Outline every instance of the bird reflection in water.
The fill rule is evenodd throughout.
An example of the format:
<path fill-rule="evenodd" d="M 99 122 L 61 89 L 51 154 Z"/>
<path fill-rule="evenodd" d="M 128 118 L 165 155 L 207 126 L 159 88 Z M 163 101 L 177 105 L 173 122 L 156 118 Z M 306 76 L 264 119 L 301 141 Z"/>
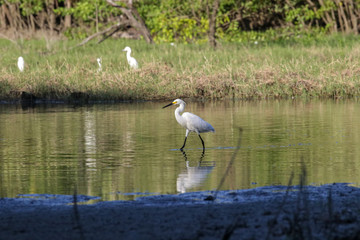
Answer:
<path fill-rule="evenodd" d="M 198 162 L 196 166 L 191 167 L 189 164 L 189 161 L 185 151 L 181 150 L 185 160 L 186 168 L 182 173 L 180 173 L 177 179 L 177 191 L 181 193 L 184 193 L 194 188 L 199 187 L 201 186 L 208 177 L 208 176 L 212 171 L 215 166 L 215 162 L 202 162 L 202 161 L 204 157 L 204 153 L 203 151 Z"/>

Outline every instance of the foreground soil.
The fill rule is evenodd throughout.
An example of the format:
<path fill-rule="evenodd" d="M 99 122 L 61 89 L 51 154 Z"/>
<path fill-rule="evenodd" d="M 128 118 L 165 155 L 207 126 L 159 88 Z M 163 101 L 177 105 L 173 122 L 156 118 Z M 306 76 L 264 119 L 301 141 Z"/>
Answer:
<path fill-rule="evenodd" d="M 360 207 L 359 203 L 360 195 L 360 189 L 346 184 L 333 184 L 320 186 L 294 187 L 279 186 L 263 187 L 247 190 L 211 192 L 200 192 L 171 195 L 151 196 L 140 198 L 134 201 L 124 201 L 102 202 L 90 205 L 72 204 L 74 200 L 73 196 L 50 195 L 35 195 L 30 198 L 0 199 L 0 239 L 360 239 Z M 85 196 L 76 196 L 77 201 L 85 201 L 92 198 Z"/>

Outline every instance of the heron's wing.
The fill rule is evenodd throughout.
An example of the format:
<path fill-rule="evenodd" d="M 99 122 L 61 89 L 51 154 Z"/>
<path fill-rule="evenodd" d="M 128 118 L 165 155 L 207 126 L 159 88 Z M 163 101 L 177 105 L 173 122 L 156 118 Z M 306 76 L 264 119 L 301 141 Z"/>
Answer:
<path fill-rule="evenodd" d="M 129 65 L 134 68 L 138 68 L 138 63 L 135 58 L 134 59 L 133 57 L 129 59 Z"/>
<path fill-rule="evenodd" d="M 191 131 L 198 132 L 196 133 L 208 132 L 212 131 L 213 132 L 215 131 L 211 124 L 207 122 L 200 117 L 194 114 L 187 112 L 186 112 L 182 114 L 182 115 L 186 121 L 187 125 L 187 128 Z"/>

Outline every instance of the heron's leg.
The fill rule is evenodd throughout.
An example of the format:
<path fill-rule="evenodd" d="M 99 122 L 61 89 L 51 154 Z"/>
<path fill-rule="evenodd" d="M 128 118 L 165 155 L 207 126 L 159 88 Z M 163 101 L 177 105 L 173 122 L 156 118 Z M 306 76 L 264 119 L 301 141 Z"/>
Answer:
<path fill-rule="evenodd" d="M 205 151 L 205 147 L 204 142 L 200 135 L 201 134 L 198 135 L 202 143 L 203 147 L 203 154 Z"/>
<path fill-rule="evenodd" d="M 189 130 L 186 129 L 186 133 L 184 143 L 182 147 L 181 146 L 180 150 L 184 150 L 183 149 L 185 146 L 187 139 L 187 138 L 189 134 Z"/>
<path fill-rule="evenodd" d="M 187 138 L 187 137 L 186 135 L 182 148 L 181 146 L 180 150 L 183 151 L 183 149 L 185 146 Z"/>

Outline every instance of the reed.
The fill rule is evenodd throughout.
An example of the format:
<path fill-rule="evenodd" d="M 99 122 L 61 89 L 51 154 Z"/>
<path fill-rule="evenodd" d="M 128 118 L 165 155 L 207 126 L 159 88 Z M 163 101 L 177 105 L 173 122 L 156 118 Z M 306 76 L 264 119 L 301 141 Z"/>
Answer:
<path fill-rule="evenodd" d="M 16 44 L 0 38 L 0 100 L 18 99 L 22 91 L 28 92 L 39 98 L 68 100 L 75 93 L 82 93 L 92 100 L 151 100 L 181 98 L 223 99 L 228 98 L 251 99 L 282 98 L 314 97 L 331 98 L 348 98 L 359 96 L 360 86 L 360 65 L 359 61 L 360 51 L 360 43 L 354 37 L 336 35 L 310 42 L 288 42 L 274 43 L 264 42 L 243 44 L 231 43 L 220 43 L 216 51 L 205 45 L 184 45 L 178 44 L 174 47 L 169 44 L 149 45 L 142 41 L 126 40 L 108 40 L 100 44 L 90 44 L 77 48 L 72 48 L 77 42 L 53 40 L 50 45 L 48 40 L 23 40 L 20 44 Z M 120 50 L 129 45 L 133 51 L 132 55 L 138 60 L 141 69 L 131 70 L 127 65 L 125 53 Z M 19 72 L 16 65 L 17 59 L 20 55 L 24 57 L 26 63 L 24 72 Z M 96 60 L 98 56 L 102 58 L 103 68 L 102 72 L 97 72 L 98 67 Z"/>

